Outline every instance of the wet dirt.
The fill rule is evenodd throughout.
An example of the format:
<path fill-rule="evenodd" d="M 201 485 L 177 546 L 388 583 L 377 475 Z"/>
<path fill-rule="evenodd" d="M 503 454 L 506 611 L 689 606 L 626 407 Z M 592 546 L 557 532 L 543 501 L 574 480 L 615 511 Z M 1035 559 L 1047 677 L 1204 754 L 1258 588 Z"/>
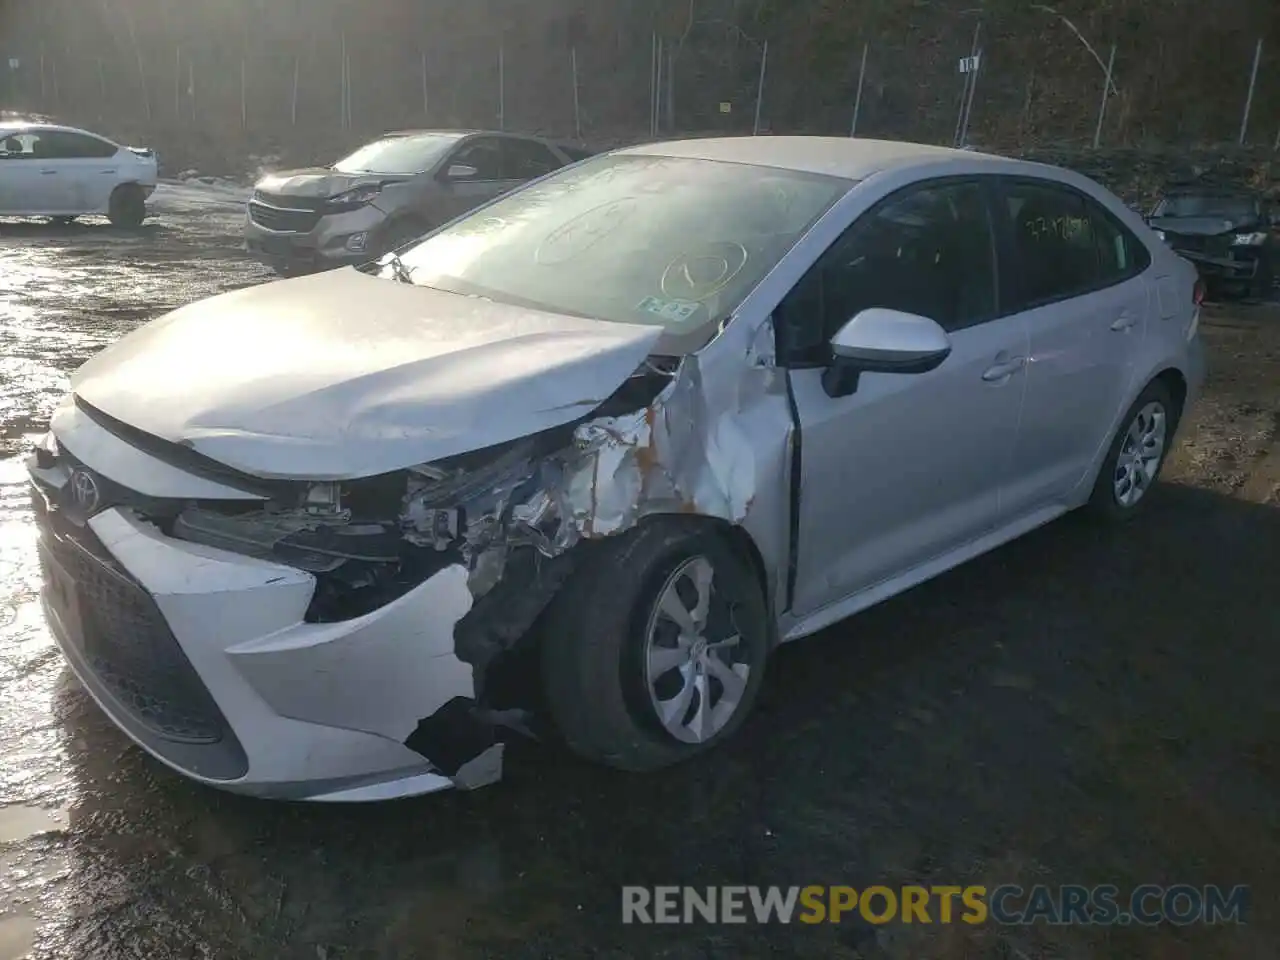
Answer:
<path fill-rule="evenodd" d="M 181 303 L 268 277 L 237 251 L 241 199 L 232 189 L 163 186 L 153 222 L 129 235 L 95 222 L 60 229 L 33 223 L 0 223 L 0 958 L 344 958 L 583 957 L 1186 958 L 1269 957 L 1280 940 L 1277 793 L 1280 789 L 1280 442 L 1280 308 L 1236 305 L 1210 308 L 1204 322 L 1211 380 L 1144 518 L 1120 529 L 1103 529 L 1072 516 L 777 655 L 759 710 L 733 743 L 700 761 L 657 776 L 634 777 L 581 765 L 551 745 L 525 744 L 510 751 L 506 781 L 486 790 L 363 808 L 255 802 L 191 785 L 152 761 L 121 736 L 68 677 L 38 611 L 34 534 L 21 463 L 78 363 L 128 329 Z M 864 925 L 639 927 L 620 924 L 621 884 L 1024 884 L 1250 884 L 1250 925 L 1232 928 Z"/>

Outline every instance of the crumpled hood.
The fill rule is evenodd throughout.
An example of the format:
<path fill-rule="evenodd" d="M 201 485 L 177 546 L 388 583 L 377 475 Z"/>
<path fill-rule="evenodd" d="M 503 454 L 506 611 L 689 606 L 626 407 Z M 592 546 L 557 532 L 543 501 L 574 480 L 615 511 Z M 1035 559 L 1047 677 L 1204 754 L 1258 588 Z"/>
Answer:
<path fill-rule="evenodd" d="M 330 168 L 316 167 L 275 173 L 261 178 L 255 186 L 256 190 L 271 194 L 312 198 L 331 198 L 359 186 L 370 184 L 383 184 L 403 179 L 375 174 L 357 174 L 341 173 Z"/>
<path fill-rule="evenodd" d="M 1158 217 L 1150 219 L 1149 224 L 1153 229 L 1189 236 L 1214 236 L 1230 232 L 1241 232 L 1257 227 L 1256 223 L 1252 218 L 1244 219 L 1233 219 L 1222 217 Z"/>
<path fill-rule="evenodd" d="M 347 479 L 379 474 L 516 439 L 587 416 L 643 364 L 662 329 L 568 317 L 400 283 L 346 268 L 308 277 L 271 282 L 196 302 L 137 329 L 87 362 L 72 377 L 72 390 L 81 401 L 139 430 L 178 443 L 243 472 L 266 478 Z"/>

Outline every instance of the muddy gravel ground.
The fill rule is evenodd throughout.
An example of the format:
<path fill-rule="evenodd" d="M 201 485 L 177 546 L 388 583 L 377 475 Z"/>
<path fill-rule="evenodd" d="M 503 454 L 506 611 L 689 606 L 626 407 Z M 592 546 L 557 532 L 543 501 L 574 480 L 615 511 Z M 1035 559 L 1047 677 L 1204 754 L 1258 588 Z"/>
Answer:
<path fill-rule="evenodd" d="M 120 736 L 69 679 L 38 611 L 34 533 L 21 463 L 75 366 L 123 332 L 175 305 L 268 277 L 236 250 L 241 197 L 219 187 L 162 186 L 154 220 L 132 235 L 93 222 L 61 229 L 30 223 L 0 224 L 0 957 L 73 958 L 323 958 L 601 957 L 1172 958 L 1274 958 L 1279 940 L 1280 732 L 1280 307 L 1212 307 L 1204 323 L 1212 379 L 1145 517 L 1118 531 L 1070 517 L 776 656 L 760 710 L 732 745 L 701 761 L 658 776 L 632 777 L 581 765 L 548 744 L 510 750 L 507 780 L 485 790 L 368 807 L 325 807 L 257 802 L 196 787 L 169 773 Z M 972 883 L 1250 884 L 1253 901 L 1245 927 L 771 926 L 623 927 L 619 888 L 624 884 Z"/>

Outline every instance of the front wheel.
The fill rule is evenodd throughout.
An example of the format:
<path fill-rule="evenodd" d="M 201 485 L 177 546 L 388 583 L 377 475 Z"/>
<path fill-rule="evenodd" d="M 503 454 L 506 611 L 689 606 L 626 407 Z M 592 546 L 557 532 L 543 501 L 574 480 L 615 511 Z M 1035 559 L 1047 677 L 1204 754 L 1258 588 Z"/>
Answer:
<path fill-rule="evenodd" d="M 108 208 L 108 218 L 113 225 L 120 227 L 135 228 L 141 225 L 146 216 L 145 196 L 141 188 L 134 184 L 125 184 L 116 188 L 111 195 Z"/>
<path fill-rule="evenodd" d="M 1158 381 L 1153 381 L 1144 390 L 1128 411 L 1108 451 L 1097 479 L 1089 504 L 1096 514 L 1111 520 L 1124 520 L 1134 515 L 1145 501 L 1147 494 L 1158 478 L 1174 434 L 1180 412 L 1175 406 L 1167 388 Z"/>
<path fill-rule="evenodd" d="M 586 546 L 596 554 L 554 600 L 543 628 L 542 673 L 551 713 L 568 746 L 581 757 L 626 771 L 646 771 L 662 768 L 698 755 L 729 738 L 740 727 L 758 695 L 768 655 L 768 615 L 760 584 L 751 564 L 714 527 L 681 519 L 660 517 L 614 539 Z"/>

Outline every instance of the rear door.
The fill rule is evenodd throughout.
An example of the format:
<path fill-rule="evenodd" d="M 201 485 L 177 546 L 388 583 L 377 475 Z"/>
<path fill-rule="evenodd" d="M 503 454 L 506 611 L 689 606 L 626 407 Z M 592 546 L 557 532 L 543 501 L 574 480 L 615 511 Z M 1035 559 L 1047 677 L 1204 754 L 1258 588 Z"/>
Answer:
<path fill-rule="evenodd" d="M 119 147 L 98 137 L 78 132 L 57 130 L 45 132 L 42 136 L 44 155 L 52 160 L 57 172 L 55 179 L 61 211 L 68 213 L 82 213 L 106 210 L 111 193 L 119 179 Z"/>
<path fill-rule="evenodd" d="M 1025 397 L 1018 443 L 1004 493 L 1007 509 L 1014 517 L 1049 505 L 1066 505 L 1091 466 L 1100 445 L 1107 442 L 1114 421 L 1132 389 L 1141 342 L 1157 299 L 1156 284 L 1147 275 L 1151 257 L 1135 236 L 1097 202 L 1069 186 L 1049 180 L 1002 178 L 998 187 L 1005 262 L 1010 262 L 1005 292 L 1024 320 L 1029 339 Z"/>

